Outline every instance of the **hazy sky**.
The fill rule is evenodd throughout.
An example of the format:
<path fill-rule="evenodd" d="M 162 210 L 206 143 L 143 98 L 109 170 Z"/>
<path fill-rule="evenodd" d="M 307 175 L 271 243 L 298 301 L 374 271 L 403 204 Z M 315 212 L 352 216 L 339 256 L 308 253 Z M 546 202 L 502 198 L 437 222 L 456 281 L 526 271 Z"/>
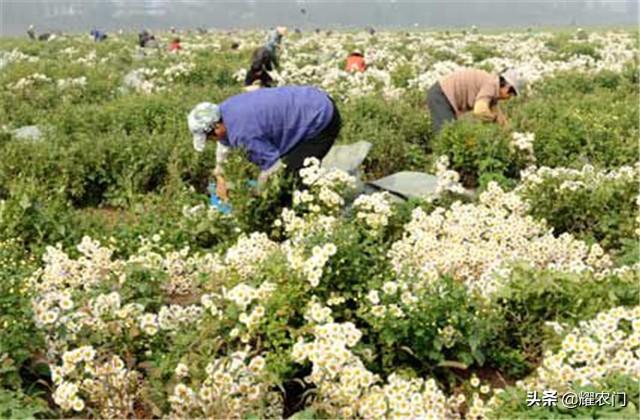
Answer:
<path fill-rule="evenodd" d="M 479 27 L 506 27 L 588 25 L 638 25 L 638 6 L 636 0 L 575 0 L 571 1 L 529 0 L 333 0 L 70 0 L 0 0 L 0 35 L 22 35 L 29 24 L 34 24 L 40 32 L 55 30 L 70 31 L 88 31 L 93 27 L 109 30 L 122 29 L 136 31 L 143 27 L 158 29 L 174 26 L 180 28 L 257 28 L 282 24 L 303 29 L 373 26 L 377 28 L 405 28 L 417 26 L 423 28 L 462 27 L 475 24 Z"/>

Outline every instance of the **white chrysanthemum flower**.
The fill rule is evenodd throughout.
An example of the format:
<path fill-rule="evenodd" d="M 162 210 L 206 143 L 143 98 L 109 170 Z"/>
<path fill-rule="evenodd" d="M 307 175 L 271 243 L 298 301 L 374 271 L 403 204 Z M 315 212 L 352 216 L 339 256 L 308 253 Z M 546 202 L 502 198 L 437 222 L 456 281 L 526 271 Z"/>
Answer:
<path fill-rule="evenodd" d="M 189 369 L 187 365 L 183 363 L 180 363 L 176 366 L 175 373 L 178 378 L 184 378 L 188 376 L 189 374 Z"/>

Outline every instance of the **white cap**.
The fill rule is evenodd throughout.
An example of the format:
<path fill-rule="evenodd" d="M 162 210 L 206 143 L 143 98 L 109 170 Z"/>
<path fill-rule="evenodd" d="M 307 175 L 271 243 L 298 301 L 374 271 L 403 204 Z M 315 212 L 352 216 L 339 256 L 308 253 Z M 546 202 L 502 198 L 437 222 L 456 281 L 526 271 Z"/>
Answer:
<path fill-rule="evenodd" d="M 195 106 L 188 115 L 188 125 L 193 137 L 193 145 L 196 151 L 202 152 L 204 149 L 207 136 L 211 131 L 216 123 L 220 121 L 221 117 L 219 106 L 215 104 L 207 102 L 202 102 Z"/>

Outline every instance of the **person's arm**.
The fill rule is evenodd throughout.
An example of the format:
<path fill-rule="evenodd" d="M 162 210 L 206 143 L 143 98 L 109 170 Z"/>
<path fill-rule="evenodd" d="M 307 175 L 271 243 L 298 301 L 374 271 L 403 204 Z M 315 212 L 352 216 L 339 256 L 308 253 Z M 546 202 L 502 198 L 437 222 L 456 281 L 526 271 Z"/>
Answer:
<path fill-rule="evenodd" d="M 282 161 L 278 159 L 272 166 L 267 169 L 261 171 L 258 178 L 258 189 L 262 189 L 271 175 L 279 171 L 283 166 Z"/>
<path fill-rule="evenodd" d="M 501 126 L 504 128 L 508 128 L 509 127 L 509 123 L 506 117 L 499 107 L 497 105 L 494 107 L 494 111 L 496 116 L 496 122 Z"/>
<path fill-rule="evenodd" d="M 247 72 L 245 76 L 244 86 L 249 86 L 253 84 L 254 78 L 254 71 L 252 66 Z"/>
<path fill-rule="evenodd" d="M 216 144 L 216 162 L 214 172 L 215 176 L 222 175 L 222 165 L 226 160 L 230 152 L 231 147 L 224 145 L 219 140 Z"/>
<path fill-rule="evenodd" d="M 267 179 L 281 167 L 280 156 L 280 151 L 267 140 L 257 139 L 253 138 L 243 142 L 243 145 L 246 149 L 249 156 L 249 160 L 260 167 L 261 171 L 258 180 L 259 186 L 263 186 L 266 183 Z"/>
<path fill-rule="evenodd" d="M 231 148 L 222 144 L 219 140 L 216 146 L 216 163 L 214 171 L 214 174 L 216 178 L 216 194 L 224 201 L 228 201 L 228 190 L 225 179 L 223 173 L 222 164 L 226 160 Z"/>
<path fill-rule="evenodd" d="M 491 110 L 490 103 L 489 99 L 483 98 L 476 100 L 474 104 L 473 116 L 483 121 L 491 122 L 495 122 L 497 118 L 497 114 Z"/>
<path fill-rule="evenodd" d="M 497 78 L 488 80 L 481 85 L 475 98 L 473 112 L 474 117 L 486 122 L 495 122 L 497 117 L 493 111 L 491 106 L 495 104 L 495 100 L 498 94 L 498 83 Z"/>

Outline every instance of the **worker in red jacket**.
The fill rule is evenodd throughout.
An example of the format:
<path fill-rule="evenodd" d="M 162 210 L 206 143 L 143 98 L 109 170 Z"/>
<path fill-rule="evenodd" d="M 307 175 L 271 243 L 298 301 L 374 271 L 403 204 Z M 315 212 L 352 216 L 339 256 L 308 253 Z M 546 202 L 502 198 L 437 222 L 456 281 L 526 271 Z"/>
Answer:
<path fill-rule="evenodd" d="M 177 38 L 173 38 L 173 39 L 169 46 L 169 51 L 172 52 L 178 52 L 182 48 L 180 43 L 180 39 L 176 37 Z"/>
<path fill-rule="evenodd" d="M 366 65 L 365 60 L 363 54 L 357 50 L 350 54 L 347 58 L 345 67 L 345 71 L 350 72 L 364 72 L 366 69 Z"/>

